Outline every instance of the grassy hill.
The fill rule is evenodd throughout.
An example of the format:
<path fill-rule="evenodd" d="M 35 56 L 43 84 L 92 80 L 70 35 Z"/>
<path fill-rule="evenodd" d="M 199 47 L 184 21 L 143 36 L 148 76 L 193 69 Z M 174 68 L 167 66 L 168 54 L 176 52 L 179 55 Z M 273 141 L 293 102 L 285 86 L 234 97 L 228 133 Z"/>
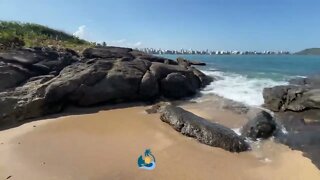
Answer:
<path fill-rule="evenodd" d="M 307 49 L 300 51 L 294 54 L 301 55 L 320 55 L 320 48 L 311 48 Z"/>
<path fill-rule="evenodd" d="M 24 23 L 8 21 L 0 21 L 0 49 L 5 49 L 24 46 L 28 47 L 43 46 L 54 46 L 60 48 L 69 48 L 77 50 L 81 50 L 87 47 L 93 46 L 93 44 L 84 40 L 78 38 L 65 32 L 53 29 L 42 25 L 31 23 Z"/>

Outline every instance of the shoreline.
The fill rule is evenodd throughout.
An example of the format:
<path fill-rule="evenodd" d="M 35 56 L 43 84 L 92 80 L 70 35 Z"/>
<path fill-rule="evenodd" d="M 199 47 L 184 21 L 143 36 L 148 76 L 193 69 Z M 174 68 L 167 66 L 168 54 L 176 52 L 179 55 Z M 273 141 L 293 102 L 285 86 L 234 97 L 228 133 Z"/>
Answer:
<path fill-rule="evenodd" d="M 295 151 L 284 145 L 276 143 L 270 139 L 255 145 L 252 151 L 240 153 L 231 153 L 219 148 L 214 148 L 200 143 L 193 139 L 183 136 L 161 121 L 158 114 L 148 114 L 144 111 L 149 106 L 139 106 L 114 108 L 109 106 L 99 109 L 93 108 L 95 112 L 89 108 L 87 110 L 94 113 L 64 116 L 56 118 L 34 121 L 12 129 L 0 131 L 0 140 L 5 143 L 0 145 L 0 177 L 5 178 L 11 175 L 13 179 L 44 179 L 124 179 L 128 178 L 139 179 L 162 179 L 166 178 L 183 179 L 208 179 L 213 177 L 219 179 L 257 179 L 272 174 L 272 179 L 315 179 L 320 178 L 320 172 L 311 162 L 308 158 L 304 157 L 300 151 Z M 180 106 L 212 121 L 217 120 L 227 126 L 233 128 L 245 123 L 245 116 L 226 109 L 214 108 L 208 112 L 208 103 L 190 103 L 186 102 Z M 157 159 L 157 166 L 154 171 L 148 172 L 138 169 L 136 163 L 138 156 L 144 152 L 145 148 L 150 148 Z M 76 108 L 70 111 L 84 110 Z"/>

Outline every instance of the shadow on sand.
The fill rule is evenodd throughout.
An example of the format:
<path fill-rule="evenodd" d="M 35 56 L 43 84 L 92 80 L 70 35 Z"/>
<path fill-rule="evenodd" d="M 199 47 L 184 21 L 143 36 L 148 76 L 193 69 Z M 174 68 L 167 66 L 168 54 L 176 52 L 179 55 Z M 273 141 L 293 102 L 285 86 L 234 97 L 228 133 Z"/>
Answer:
<path fill-rule="evenodd" d="M 151 104 L 149 103 L 137 102 L 133 102 L 131 103 L 109 104 L 100 105 L 92 107 L 84 107 L 68 106 L 63 109 L 62 112 L 57 113 L 53 114 L 45 115 L 41 117 L 33 118 L 24 120 L 20 122 L 11 123 L 13 122 L 11 122 L 6 124 L 2 124 L 0 127 L 0 131 L 6 130 L 12 128 L 14 128 L 33 121 L 43 120 L 56 118 L 73 115 L 92 114 L 101 111 L 116 109 L 128 108 L 132 107 L 141 106 L 147 106 Z"/>

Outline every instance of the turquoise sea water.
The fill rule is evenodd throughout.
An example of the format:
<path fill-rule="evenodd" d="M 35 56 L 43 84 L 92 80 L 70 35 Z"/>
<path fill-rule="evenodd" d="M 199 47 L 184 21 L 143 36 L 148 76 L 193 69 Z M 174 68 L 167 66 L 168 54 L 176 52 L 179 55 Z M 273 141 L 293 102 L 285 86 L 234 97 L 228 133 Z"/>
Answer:
<path fill-rule="evenodd" d="M 263 102 L 262 92 L 264 87 L 270 87 L 278 85 L 287 84 L 289 79 L 296 77 L 308 76 L 316 74 L 320 74 L 320 56 L 285 55 L 161 55 L 174 60 L 178 57 L 183 57 L 187 59 L 201 61 L 207 63 L 207 66 L 203 67 L 198 67 L 206 74 L 219 77 L 220 80 L 214 82 L 207 87 L 201 92 L 205 94 L 212 93 L 231 99 L 245 103 L 249 105 L 261 105 Z"/>

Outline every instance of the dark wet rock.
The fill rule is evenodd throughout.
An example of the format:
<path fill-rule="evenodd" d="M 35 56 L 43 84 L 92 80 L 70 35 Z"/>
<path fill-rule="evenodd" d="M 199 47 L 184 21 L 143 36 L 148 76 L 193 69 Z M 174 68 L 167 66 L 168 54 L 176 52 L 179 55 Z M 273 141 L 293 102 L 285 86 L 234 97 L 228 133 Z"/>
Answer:
<path fill-rule="evenodd" d="M 139 87 L 142 79 L 148 68 L 148 65 L 143 60 L 125 61 L 126 62 L 118 61 L 109 61 L 99 60 L 93 64 L 75 64 L 64 69 L 60 74 L 50 85 L 47 89 L 46 94 L 49 100 L 65 99 L 74 104 L 82 106 L 90 106 L 104 102 L 127 101 L 139 99 Z"/>
<path fill-rule="evenodd" d="M 307 77 L 295 78 L 290 80 L 289 83 L 293 85 L 304 86 L 315 88 L 320 88 L 320 75 L 314 75 L 316 76 Z"/>
<path fill-rule="evenodd" d="M 228 128 L 218 124 L 210 122 L 181 108 L 170 105 L 164 108 L 161 113 L 161 120 L 169 124 L 177 131 L 187 136 L 192 137 L 196 139 L 200 142 L 214 147 L 219 147 L 231 152 L 240 152 L 248 150 L 249 146 L 240 135 L 239 137 L 235 132 Z"/>
<path fill-rule="evenodd" d="M 265 106 L 273 111 L 291 111 L 300 112 L 305 111 L 311 109 L 320 109 L 320 75 L 313 76 L 306 78 L 296 78 L 291 80 L 289 85 L 278 86 L 270 88 L 265 88 L 263 92 L 265 102 Z"/>
<path fill-rule="evenodd" d="M 247 137 L 248 137 L 255 140 L 256 139 L 261 138 L 265 139 L 271 137 L 275 132 L 277 125 L 273 117 L 268 112 L 264 111 L 259 111 L 254 117 L 249 119 L 249 121 L 245 124 L 241 130 L 241 132 L 242 136 Z"/>
<path fill-rule="evenodd" d="M 179 66 L 164 58 L 152 56 L 129 48 L 105 47 L 101 48 L 90 48 L 85 50 L 81 59 L 76 53 L 68 49 L 60 50 L 52 48 L 33 48 L 9 51 L 5 53 L 0 54 L 0 71 L 0 106 L 5 108 L 0 108 L 0 125 L 5 122 L 15 122 L 22 121 L 29 118 L 39 117 L 44 115 L 61 111 L 66 105 L 71 104 L 78 106 L 92 106 L 104 103 L 114 103 L 136 101 L 151 101 L 159 97 L 170 98 L 182 98 L 193 95 L 202 87 L 209 83 L 211 79 L 196 69 L 191 67 L 186 68 Z"/>
<path fill-rule="evenodd" d="M 264 106 L 273 111 L 280 111 L 282 107 L 282 106 L 285 102 L 286 95 L 289 88 L 286 86 L 278 86 L 270 88 L 265 88 L 263 91 L 264 102 Z"/>
<path fill-rule="evenodd" d="M 189 78 L 187 73 L 184 75 L 180 73 L 171 73 L 167 75 L 167 77 L 161 80 L 161 90 L 166 97 L 177 99 L 185 97 L 190 96 L 196 93 L 197 89 L 201 88 L 200 87 L 200 84 L 199 79 L 195 76 L 190 74 Z M 179 89 L 175 88 L 179 86 Z"/>
<path fill-rule="evenodd" d="M 320 75 L 304 78 L 297 78 L 290 80 L 290 84 L 285 86 L 279 86 L 264 89 L 263 95 L 265 102 L 264 106 L 276 112 L 277 120 L 286 129 L 287 133 L 279 133 L 276 135 L 276 139 L 294 149 L 304 152 L 304 155 L 310 158 L 315 165 L 320 169 L 320 157 L 319 159 L 320 148 L 319 144 L 320 140 L 320 123 L 319 119 L 320 115 Z"/>
<path fill-rule="evenodd" d="M 286 133 L 279 134 L 275 136 L 277 141 L 287 145 L 292 149 L 302 151 L 304 156 L 310 158 L 313 163 L 320 169 L 320 155 L 319 157 L 320 151 L 320 123 L 314 123 L 310 124 L 305 122 L 304 118 L 317 112 L 314 110 L 307 110 L 309 111 L 302 112 L 296 113 L 298 112 L 282 112 L 276 113 L 276 117 L 286 131 Z M 317 116 L 318 119 L 320 116 Z"/>
<path fill-rule="evenodd" d="M 300 85 L 304 86 L 304 85 L 308 84 L 308 79 L 306 78 L 296 78 L 289 80 L 289 83 L 293 85 Z"/>
<path fill-rule="evenodd" d="M 299 112 L 310 109 L 320 109 L 320 89 L 314 89 L 309 87 L 301 86 L 289 85 L 287 86 L 278 86 L 271 88 L 265 88 L 263 92 L 264 101 L 265 107 L 273 111 L 287 111 L 287 110 Z"/>
<path fill-rule="evenodd" d="M 19 69 L 18 67 L 12 66 L 0 61 L 0 91 L 16 86 L 23 82 L 31 76 L 32 76 L 30 72 L 28 72 L 28 70 Z"/>
<path fill-rule="evenodd" d="M 200 66 L 204 66 L 207 64 L 202 62 L 197 61 L 193 61 L 185 59 L 181 57 L 178 57 L 177 60 L 178 64 L 182 66 L 186 67 L 194 65 Z"/>
<path fill-rule="evenodd" d="M 148 99 L 156 97 L 159 93 L 160 89 L 156 78 L 148 69 L 143 76 L 141 82 L 140 86 L 139 93 L 143 98 Z"/>
<path fill-rule="evenodd" d="M 188 69 L 193 71 L 193 72 L 199 79 L 201 83 L 201 87 L 204 87 L 208 85 L 213 81 L 216 80 L 214 77 L 208 76 L 204 74 L 204 73 L 197 69 L 193 67 L 189 67 Z"/>
<path fill-rule="evenodd" d="M 161 79 L 165 78 L 168 74 L 178 72 L 184 74 L 188 73 L 192 73 L 193 75 L 193 72 L 192 72 L 186 68 L 181 67 L 176 65 L 171 65 L 157 62 L 153 62 L 149 69 L 150 69 L 150 71 L 154 76 L 157 79 Z"/>

